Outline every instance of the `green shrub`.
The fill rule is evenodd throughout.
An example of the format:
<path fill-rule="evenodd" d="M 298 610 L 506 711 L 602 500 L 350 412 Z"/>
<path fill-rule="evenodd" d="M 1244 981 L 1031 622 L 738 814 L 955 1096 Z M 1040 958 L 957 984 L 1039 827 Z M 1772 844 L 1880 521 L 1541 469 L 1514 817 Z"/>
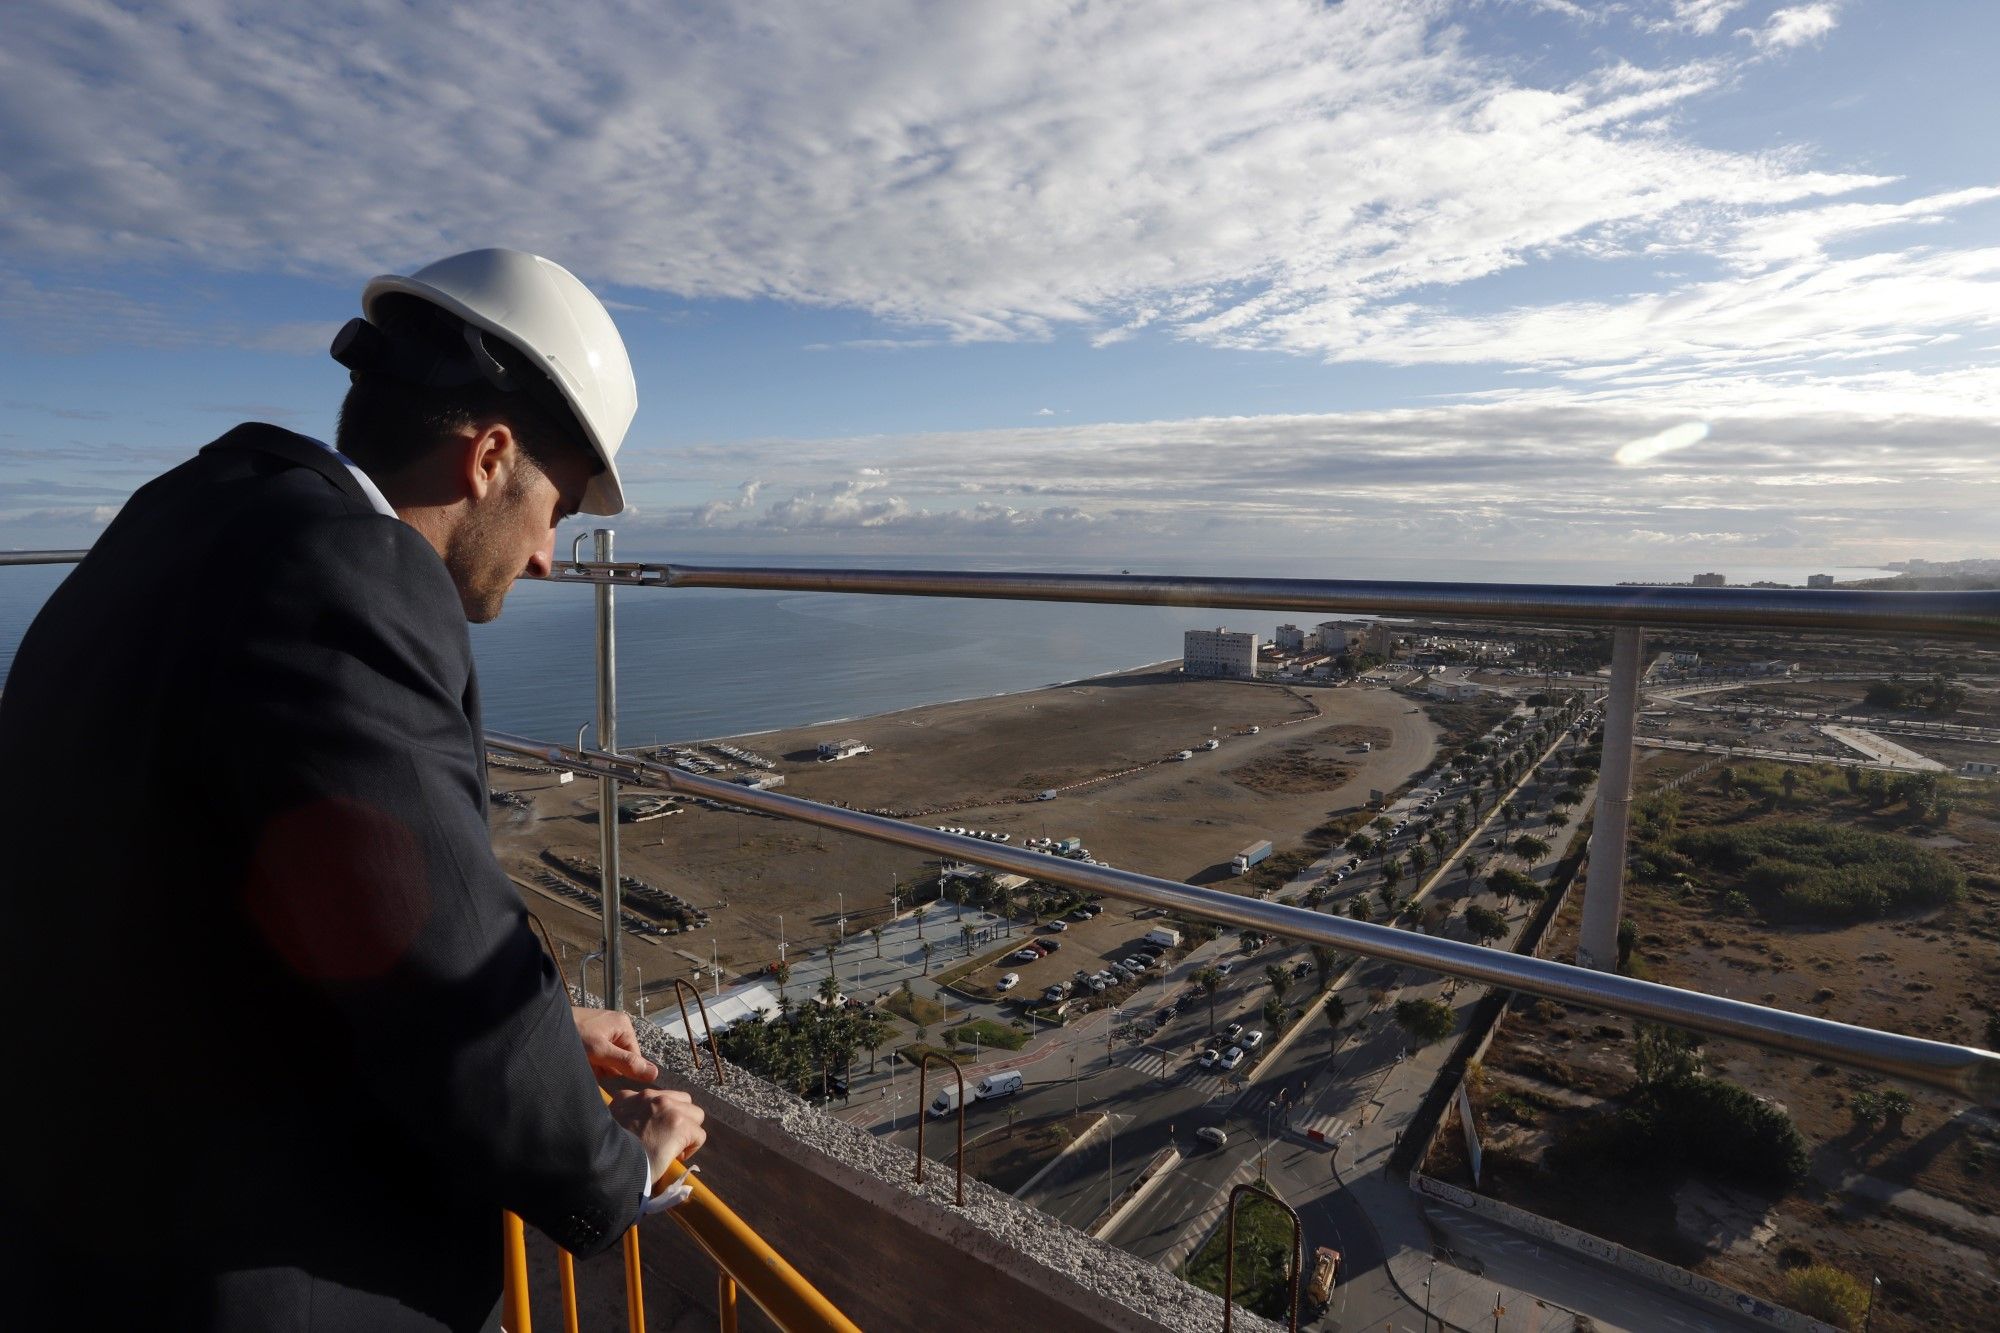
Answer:
<path fill-rule="evenodd" d="M 1853 828 L 1806 821 L 1779 821 L 1746 827 L 1714 829 L 1685 834 L 1674 840 L 1676 849 L 1704 868 L 1738 875 L 1769 917 L 1792 920 L 1857 920 L 1877 917 L 1896 911 L 1955 902 L 1965 890 L 1964 875 L 1950 860 L 1931 850 L 1894 837 Z"/>
<path fill-rule="evenodd" d="M 1592 1117 L 1573 1128 L 1549 1150 L 1550 1165 L 1572 1181 L 1590 1179 L 1609 1165 L 1638 1175 L 1678 1177 L 1690 1173 L 1710 1174 L 1727 1183 L 1781 1190 L 1802 1181 L 1809 1165 L 1804 1141 L 1788 1116 L 1736 1085 L 1716 1078 L 1694 1076 L 1643 1086 L 1621 1110 Z"/>
<path fill-rule="evenodd" d="M 1860 1326 L 1869 1306 L 1868 1288 L 1858 1279 L 1837 1268 L 1824 1264 L 1813 1264 L 1787 1274 L 1785 1303 L 1797 1312 L 1844 1329 L 1853 1329 Z"/>

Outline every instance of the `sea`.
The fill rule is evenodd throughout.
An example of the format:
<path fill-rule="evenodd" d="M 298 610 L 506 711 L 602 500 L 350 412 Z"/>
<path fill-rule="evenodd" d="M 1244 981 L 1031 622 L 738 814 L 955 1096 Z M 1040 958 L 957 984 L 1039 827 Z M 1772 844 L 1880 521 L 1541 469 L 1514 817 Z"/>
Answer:
<path fill-rule="evenodd" d="M 1307 627 L 1326 616 L 1228 608 L 1165 608 L 811 593 L 629 588 L 615 592 L 619 740 L 627 746 L 732 735 L 855 719 L 913 706 L 1013 692 L 1179 658 L 1185 628 L 1255 629 L 1264 637 L 1287 618 Z M 571 743 L 595 716 L 592 588 L 524 581 L 511 594 L 501 619 L 471 630 L 489 728 Z M 1688 571 L 1643 563 L 1405 559 L 1292 560 L 1250 557 L 1189 562 L 1004 564 L 949 555 L 750 558 L 621 548 L 618 559 L 714 564 L 957 569 L 1041 568 L 1063 572 L 1448 581 L 1591 584 L 1685 579 Z M 34 614 L 68 571 L 62 566 L 0 566 L 0 673 L 5 673 Z M 1723 566 L 1732 585 L 1762 580 L 1802 585 L 1810 572 L 1862 579 L 1889 571 L 1835 567 Z"/>

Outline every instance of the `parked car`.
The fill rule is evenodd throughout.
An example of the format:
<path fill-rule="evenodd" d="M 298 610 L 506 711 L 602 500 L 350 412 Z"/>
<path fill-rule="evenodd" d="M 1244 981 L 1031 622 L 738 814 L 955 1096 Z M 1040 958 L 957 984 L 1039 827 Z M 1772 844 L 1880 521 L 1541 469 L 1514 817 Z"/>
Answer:
<path fill-rule="evenodd" d="M 1212 1126 L 1203 1126 L 1196 1131 L 1195 1137 L 1200 1144 L 1219 1150 L 1227 1145 L 1227 1136 L 1225 1131 L 1218 1127 Z"/>
<path fill-rule="evenodd" d="M 1218 1063 L 1218 1067 L 1225 1071 L 1232 1071 L 1240 1065 L 1245 1058 L 1245 1054 L 1241 1047 L 1233 1046 L 1223 1054 Z"/>
<path fill-rule="evenodd" d="M 1295 978 L 1302 978 L 1312 971 L 1313 965 L 1309 960 L 1302 960 L 1295 963 L 1291 970 L 1291 975 Z"/>
<path fill-rule="evenodd" d="M 1042 999 L 1047 1003 L 1053 1004 L 1062 1000 L 1068 992 L 1068 983 L 1058 983 L 1047 988 L 1042 995 Z"/>
<path fill-rule="evenodd" d="M 1061 941 L 1053 938 L 1036 941 L 1037 945 L 1047 953 L 1053 953 L 1061 947 Z"/>
<path fill-rule="evenodd" d="M 1012 989 L 1019 984 L 1020 978 L 1018 973 L 1009 972 L 1000 977 L 995 988 L 1004 992 Z"/>
<path fill-rule="evenodd" d="M 1246 1032 L 1239 1038 L 1238 1044 L 1244 1052 L 1255 1051 L 1262 1044 L 1265 1038 L 1265 1033 L 1258 1029 L 1253 1029 Z"/>
<path fill-rule="evenodd" d="M 1062 933 L 1068 929 L 1068 923 L 1062 920 L 1055 920 L 1044 923 L 1042 929 L 1052 933 Z"/>
<path fill-rule="evenodd" d="M 1161 1008 L 1152 1018 L 1156 1026 L 1164 1026 L 1177 1016 L 1177 1011 L 1171 1006 Z"/>
<path fill-rule="evenodd" d="M 1219 1050 L 1212 1047 L 1205 1050 L 1199 1060 L 1200 1067 L 1206 1069 L 1215 1067 L 1221 1057 Z"/>
<path fill-rule="evenodd" d="M 1043 955 L 1040 950 L 1030 947 L 1025 947 L 1008 956 L 1009 961 L 1025 963 L 1036 961 Z"/>
<path fill-rule="evenodd" d="M 1233 963 L 1228 960 L 1223 960 L 1216 964 L 1216 971 L 1221 975 L 1225 976 L 1229 975 L 1233 967 Z"/>
<path fill-rule="evenodd" d="M 1245 1030 L 1245 1025 L 1240 1022 L 1231 1022 L 1225 1029 L 1225 1037 L 1233 1043 Z"/>

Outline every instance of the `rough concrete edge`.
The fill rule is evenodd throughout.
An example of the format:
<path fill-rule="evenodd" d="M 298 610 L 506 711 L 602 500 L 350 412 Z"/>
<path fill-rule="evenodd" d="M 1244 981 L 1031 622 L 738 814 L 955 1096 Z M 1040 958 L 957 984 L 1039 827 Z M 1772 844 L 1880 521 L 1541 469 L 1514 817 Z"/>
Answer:
<path fill-rule="evenodd" d="M 1715 1310 L 1793 1333 L 1839 1333 L 1834 1327 L 1723 1282 L 1599 1237 L 1563 1222 L 1413 1171 L 1408 1178 L 1408 1188 L 1420 1199 L 1449 1205 L 1541 1243 L 1552 1245 L 1614 1273 L 1630 1278 L 1681 1298 L 1697 1301 Z M 1565 1241 L 1559 1236 L 1541 1236 L 1520 1226 L 1513 1215 L 1535 1218 L 1603 1246 L 1615 1254 L 1624 1252 L 1663 1268 L 1668 1268 L 1735 1295 L 1735 1301 L 1727 1301 L 1691 1286 L 1681 1287 L 1642 1268 L 1624 1266 L 1611 1257 Z M 1469 1206 L 1423 1187 L 1424 1182 L 1473 1197 L 1483 1206 Z M 1746 1301 L 1784 1317 L 1775 1320 L 1741 1304 Z"/>
<path fill-rule="evenodd" d="M 691 1061 L 685 1042 L 642 1024 L 639 1029 L 641 1049 L 662 1068 L 662 1084 L 696 1092 L 712 1118 L 743 1117 L 745 1129 L 769 1150 L 826 1179 L 861 1200 L 907 1219 L 910 1224 L 1061 1298 L 1082 1317 L 1108 1328 L 1150 1330 L 1218 1327 L 1224 1313 L 1221 1299 L 975 1180 L 966 1181 L 966 1207 L 952 1205 L 954 1172 L 935 1170 L 921 1187 L 914 1182 L 915 1155 L 825 1114 L 774 1085 L 730 1064 L 728 1084 L 717 1088 L 710 1070 Z M 1239 1309 L 1234 1317 L 1245 1329 L 1277 1329 L 1281 1326 Z M 578 1003 L 596 1004 L 586 993 Z"/>
<path fill-rule="evenodd" d="M 1117 1229 L 1122 1222 L 1159 1188 L 1169 1174 L 1183 1159 L 1178 1147 L 1170 1146 L 1163 1149 L 1144 1170 L 1140 1182 L 1108 1216 L 1099 1218 L 1089 1230 L 1089 1234 L 1102 1239 Z"/>
<path fill-rule="evenodd" d="M 1012 1197 L 1025 1202 L 1031 1191 L 1060 1163 L 1089 1144 L 1109 1120 L 1109 1113 L 1101 1112 L 1091 1126 L 1053 1157 L 1025 1183 L 1012 1192 Z"/>

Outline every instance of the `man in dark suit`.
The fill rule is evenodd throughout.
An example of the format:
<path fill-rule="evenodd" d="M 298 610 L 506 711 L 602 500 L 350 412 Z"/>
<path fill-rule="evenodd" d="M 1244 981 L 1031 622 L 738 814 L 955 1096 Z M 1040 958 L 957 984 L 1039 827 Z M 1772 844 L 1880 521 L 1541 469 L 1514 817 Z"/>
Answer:
<path fill-rule="evenodd" d="M 602 306 L 567 272 L 533 256 L 484 250 L 371 284 L 335 353 L 354 373 L 335 448 L 267 425 L 242 425 L 138 491 L 33 623 L 0 696 L 0 835 L 13 957 L 1 972 L 13 1136 L 0 1156 L 0 1273 L 16 1307 L 62 1310 L 55 1322 L 228 1329 L 477 1329 L 498 1323 L 500 1210 L 511 1209 L 579 1256 L 607 1249 L 637 1218 L 654 1181 L 702 1142 L 701 1113 L 683 1093 L 628 1089 L 606 1110 L 596 1076 L 654 1079 L 624 1015 L 573 1010 L 489 846 L 478 690 L 464 622 L 492 619 L 516 576 L 549 572 L 554 525 L 570 513 L 623 507 L 613 458 L 636 404 L 623 345 Z"/>

